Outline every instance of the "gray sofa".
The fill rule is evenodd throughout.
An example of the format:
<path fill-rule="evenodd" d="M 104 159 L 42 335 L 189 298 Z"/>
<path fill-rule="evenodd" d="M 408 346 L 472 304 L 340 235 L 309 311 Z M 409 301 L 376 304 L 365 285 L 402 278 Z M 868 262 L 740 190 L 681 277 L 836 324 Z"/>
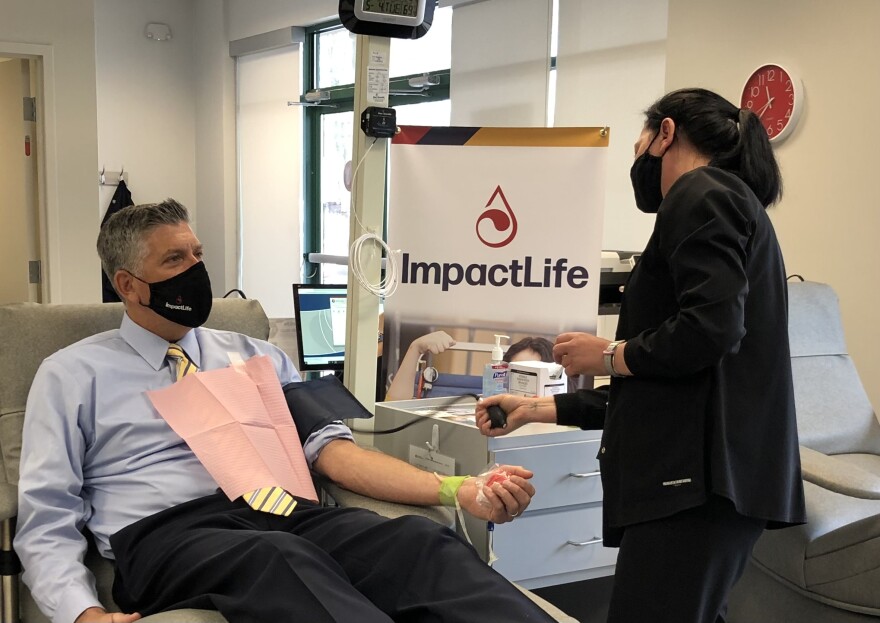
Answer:
<path fill-rule="evenodd" d="M 789 284 L 789 328 L 802 466 L 808 517 L 808 524 L 779 531 L 766 531 L 758 541 L 746 573 L 731 595 L 729 620 L 735 623 L 865 623 L 880 618 L 880 426 L 851 359 L 847 353 L 837 298 L 830 286 L 807 282 Z"/>
<path fill-rule="evenodd" d="M 2 593 L 0 623 L 42 623 L 47 620 L 36 607 L 19 578 L 16 559 L 11 545 L 17 508 L 17 485 L 25 402 L 34 374 L 44 358 L 59 349 L 90 335 L 118 327 L 123 313 L 122 304 L 66 305 L 45 305 L 24 303 L 0 306 L 0 403 L 0 555 L 0 589 Z M 269 323 L 263 310 L 257 301 L 217 299 L 206 326 L 231 330 L 266 340 L 269 334 Z M 334 504 L 366 507 L 386 516 L 398 516 L 402 514 L 421 514 L 447 525 L 453 521 L 447 509 L 408 506 L 384 503 L 346 491 L 330 483 L 325 483 Z M 196 610 L 160 613 L 143 619 L 144 623 L 226 623 L 218 612 Z M 112 608 L 111 590 L 113 575 L 112 564 L 90 550 L 86 563 L 95 574 L 99 596 L 104 604 Z M 528 591 L 523 591 L 557 621 L 564 623 L 578 623 L 553 605 Z"/>

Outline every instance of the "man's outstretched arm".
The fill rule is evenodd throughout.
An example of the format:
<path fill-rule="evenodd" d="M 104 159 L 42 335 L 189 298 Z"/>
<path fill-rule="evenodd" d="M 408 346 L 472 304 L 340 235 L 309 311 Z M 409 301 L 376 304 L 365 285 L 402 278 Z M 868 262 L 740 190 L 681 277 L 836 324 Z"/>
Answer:
<path fill-rule="evenodd" d="M 347 440 L 338 439 L 326 444 L 314 464 L 316 471 L 347 489 L 366 496 L 386 501 L 425 506 L 441 504 L 440 481 L 435 474 L 417 468 L 400 460 L 382 453 L 366 450 Z M 458 501 L 465 510 L 477 517 L 499 523 L 504 523 L 521 514 L 529 504 L 535 492 L 534 488 L 528 481 L 533 475 L 529 470 L 516 466 L 501 466 L 511 475 L 509 479 L 482 488 L 486 498 L 486 503 L 477 502 L 478 488 L 475 477 L 465 480 L 457 494 Z"/>

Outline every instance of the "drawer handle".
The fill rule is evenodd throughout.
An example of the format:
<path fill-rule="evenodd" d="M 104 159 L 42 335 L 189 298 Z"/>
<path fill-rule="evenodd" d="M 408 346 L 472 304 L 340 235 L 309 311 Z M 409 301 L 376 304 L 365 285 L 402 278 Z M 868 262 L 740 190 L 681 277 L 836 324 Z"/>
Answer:
<path fill-rule="evenodd" d="M 569 477 L 576 478 L 588 478 L 593 477 L 600 476 L 601 473 L 598 469 L 597 471 L 586 473 L 569 473 Z"/>
<path fill-rule="evenodd" d="M 598 544 L 603 542 L 603 538 L 595 538 L 588 541 L 583 542 L 579 542 L 570 540 L 569 539 L 566 544 L 578 547 L 589 546 L 589 545 Z"/>

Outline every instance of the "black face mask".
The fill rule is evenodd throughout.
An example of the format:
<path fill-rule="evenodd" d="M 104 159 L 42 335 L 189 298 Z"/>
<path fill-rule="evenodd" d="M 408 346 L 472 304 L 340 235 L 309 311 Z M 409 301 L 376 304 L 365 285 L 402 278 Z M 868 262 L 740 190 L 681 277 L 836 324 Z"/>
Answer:
<path fill-rule="evenodd" d="M 645 213 L 657 213 L 663 198 L 661 191 L 662 157 L 650 154 L 649 149 L 659 134 L 659 130 L 643 154 L 637 158 L 633 163 L 630 174 L 636 202 L 638 209 Z"/>
<path fill-rule="evenodd" d="M 200 326 L 208 319 L 212 306 L 212 293 L 210 281 L 204 262 L 200 261 L 182 273 L 163 281 L 149 283 L 132 274 L 137 279 L 150 286 L 149 304 L 139 303 L 149 308 L 162 317 L 177 324 L 193 328 Z"/>

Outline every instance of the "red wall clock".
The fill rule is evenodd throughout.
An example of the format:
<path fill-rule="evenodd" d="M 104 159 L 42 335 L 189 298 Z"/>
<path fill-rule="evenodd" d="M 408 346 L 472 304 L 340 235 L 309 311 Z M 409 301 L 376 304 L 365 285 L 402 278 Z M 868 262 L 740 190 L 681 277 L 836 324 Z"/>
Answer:
<path fill-rule="evenodd" d="M 740 107 L 748 109 L 757 114 L 766 130 L 771 142 L 778 143 L 790 135 L 796 125 L 803 108 L 803 89 L 801 81 L 787 69 L 775 63 L 768 63 L 757 68 L 746 81 L 741 94 Z"/>

